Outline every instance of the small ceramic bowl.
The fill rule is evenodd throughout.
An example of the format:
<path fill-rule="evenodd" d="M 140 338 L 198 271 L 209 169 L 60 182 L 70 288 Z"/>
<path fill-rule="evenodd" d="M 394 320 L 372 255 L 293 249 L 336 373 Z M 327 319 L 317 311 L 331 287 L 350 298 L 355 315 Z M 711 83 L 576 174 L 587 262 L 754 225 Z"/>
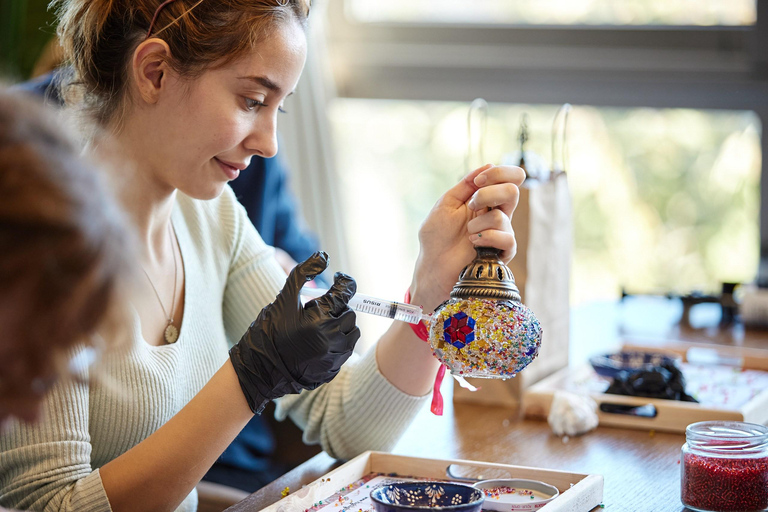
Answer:
<path fill-rule="evenodd" d="M 484 502 L 484 496 L 483 492 L 469 485 L 439 482 L 404 482 L 386 485 L 376 488 L 370 494 L 376 512 L 402 512 L 426 510 L 435 510 L 443 512 L 479 512 Z"/>
<path fill-rule="evenodd" d="M 486 498 L 483 506 L 483 510 L 506 512 L 535 511 L 543 507 L 559 495 L 559 491 L 556 487 L 539 481 L 523 479 L 500 479 L 496 480 L 486 480 L 476 483 L 474 487 L 484 492 Z"/>
<path fill-rule="evenodd" d="M 613 353 L 596 356 L 590 358 L 590 363 L 597 374 L 609 378 L 615 378 L 622 371 L 636 372 L 639 371 L 648 371 L 655 367 L 665 364 L 675 364 L 679 362 L 681 358 L 662 353 L 631 351 L 625 351 L 623 352 Z"/>

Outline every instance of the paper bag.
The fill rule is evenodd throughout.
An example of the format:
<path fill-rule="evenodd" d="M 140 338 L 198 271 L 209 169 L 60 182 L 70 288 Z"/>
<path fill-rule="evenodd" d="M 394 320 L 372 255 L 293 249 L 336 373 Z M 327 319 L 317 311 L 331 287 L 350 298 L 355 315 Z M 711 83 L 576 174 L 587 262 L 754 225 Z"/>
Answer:
<path fill-rule="evenodd" d="M 520 190 L 520 199 L 512 220 L 518 247 L 516 256 L 508 265 L 520 290 L 523 303 L 532 310 L 541 323 L 543 332 L 541 346 L 537 358 L 514 378 L 505 381 L 486 379 L 466 379 L 479 390 L 471 391 L 456 385 L 454 389 L 454 401 L 519 407 L 523 389 L 568 365 L 570 316 L 569 301 L 569 291 L 572 245 L 572 211 L 567 174 L 561 171 L 550 172 L 545 164 L 545 173 L 530 173 Z M 525 168 L 534 167 L 535 163 L 523 149 L 519 151 L 513 163 L 519 163 L 521 153 L 529 163 Z M 526 140 L 521 133 L 521 143 Z M 553 166 L 562 169 L 562 164 Z"/>
<path fill-rule="evenodd" d="M 514 378 L 506 381 L 478 379 L 466 379 L 479 389 L 473 393 L 456 385 L 454 391 L 454 401 L 515 406 L 519 404 L 523 389 L 568 365 L 569 333 L 569 290 L 571 255 L 571 205 L 566 174 L 560 174 L 548 182 L 537 184 L 531 188 L 523 186 L 520 190 L 520 200 L 512 221 L 518 245 L 517 255 L 509 265 L 521 293 L 522 300 L 534 313 L 540 321 L 543 331 L 541 346 L 537 358 Z"/>

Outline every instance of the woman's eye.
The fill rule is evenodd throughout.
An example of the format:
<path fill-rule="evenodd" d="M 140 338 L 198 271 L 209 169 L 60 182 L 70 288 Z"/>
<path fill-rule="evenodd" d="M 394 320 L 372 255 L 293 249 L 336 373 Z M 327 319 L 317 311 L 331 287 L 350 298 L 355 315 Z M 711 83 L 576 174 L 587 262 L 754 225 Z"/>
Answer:
<path fill-rule="evenodd" d="M 267 107 L 268 105 L 260 101 L 245 97 L 245 104 L 247 110 L 251 111 L 259 107 Z M 282 113 L 287 113 L 282 107 L 278 107 L 278 111 Z"/>
<path fill-rule="evenodd" d="M 260 101 L 245 97 L 245 104 L 247 109 L 249 110 L 253 110 L 257 108 L 257 107 L 266 106 Z"/>

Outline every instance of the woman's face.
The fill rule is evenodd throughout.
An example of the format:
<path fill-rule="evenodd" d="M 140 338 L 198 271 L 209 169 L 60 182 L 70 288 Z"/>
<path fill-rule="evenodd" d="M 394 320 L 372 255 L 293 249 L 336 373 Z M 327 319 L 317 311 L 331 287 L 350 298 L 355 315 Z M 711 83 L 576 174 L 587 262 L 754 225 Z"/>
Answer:
<path fill-rule="evenodd" d="M 306 58 L 306 39 L 303 28 L 294 20 L 281 24 L 251 53 L 228 65 L 208 70 L 199 77 L 189 80 L 170 75 L 153 109 L 148 127 L 143 134 L 150 167 L 160 181 L 197 199 L 210 199 L 218 196 L 227 182 L 236 179 L 249 163 L 253 154 L 269 158 L 277 153 L 276 124 L 285 98 L 292 93 L 299 79 Z"/>

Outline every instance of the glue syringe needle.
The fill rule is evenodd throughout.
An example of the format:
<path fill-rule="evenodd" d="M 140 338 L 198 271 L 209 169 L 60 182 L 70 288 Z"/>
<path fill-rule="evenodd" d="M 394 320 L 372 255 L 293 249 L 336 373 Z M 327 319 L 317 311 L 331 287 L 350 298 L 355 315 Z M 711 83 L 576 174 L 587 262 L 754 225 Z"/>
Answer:
<path fill-rule="evenodd" d="M 351 309 L 357 312 L 362 312 L 405 322 L 416 324 L 423 320 L 429 323 L 431 316 L 423 313 L 422 309 L 420 306 L 391 301 L 357 293 L 350 300 L 348 304 Z M 325 294 L 329 290 L 318 288 L 305 287 L 301 289 L 301 295 L 309 299 L 317 298 Z"/>

